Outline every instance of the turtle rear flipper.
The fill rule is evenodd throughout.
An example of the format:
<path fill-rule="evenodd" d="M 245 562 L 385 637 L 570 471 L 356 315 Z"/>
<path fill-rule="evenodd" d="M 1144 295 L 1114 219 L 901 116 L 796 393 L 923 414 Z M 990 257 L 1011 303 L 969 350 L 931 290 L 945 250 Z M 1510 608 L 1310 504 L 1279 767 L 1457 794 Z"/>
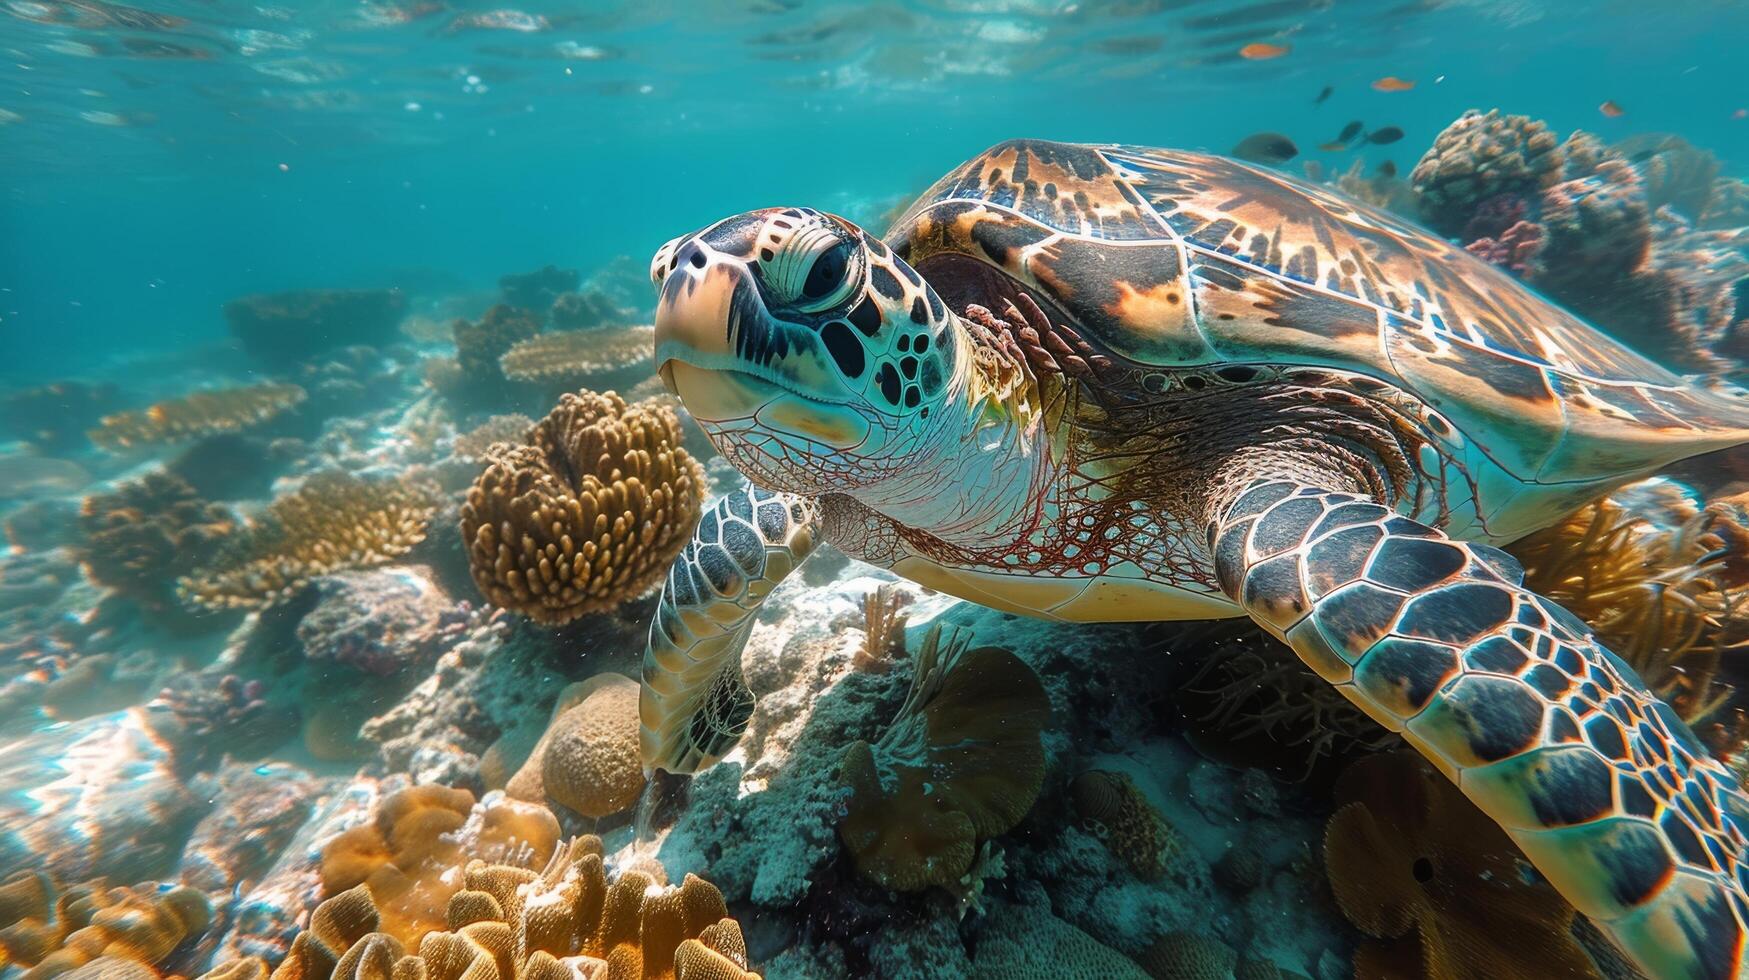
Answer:
<path fill-rule="evenodd" d="M 745 729 L 756 701 L 741 675 L 740 656 L 758 611 L 773 588 L 810 553 L 815 543 L 813 504 L 804 498 L 749 487 L 724 495 L 702 517 L 693 539 L 670 569 L 650 632 L 643 665 L 640 710 L 640 750 L 644 767 L 688 775 L 710 766 L 730 750 Z"/>
<path fill-rule="evenodd" d="M 1253 483 L 1222 510 L 1211 533 L 1216 575 L 1227 594 L 1368 714 L 1403 736 L 1509 833 L 1536 867 L 1582 912 L 1607 930 L 1652 976 L 1731 979 L 1743 963 L 1749 888 L 1749 802 L 1733 777 L 1624 661 L 1598 643 L 1584 623 L 1548 599 L 1523 588 L 1517 566 L 1486 546 L 1460 542 L 1362 497 L 1281 480 Z"/>

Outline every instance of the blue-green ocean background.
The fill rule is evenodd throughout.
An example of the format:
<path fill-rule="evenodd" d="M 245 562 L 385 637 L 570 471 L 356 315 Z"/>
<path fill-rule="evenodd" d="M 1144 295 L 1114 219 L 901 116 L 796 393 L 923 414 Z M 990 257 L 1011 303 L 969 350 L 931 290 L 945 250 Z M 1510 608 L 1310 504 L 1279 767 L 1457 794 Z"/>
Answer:
<path fill-rule="evenodd" d="M 1464 109 L 1497 107 L 1612 138 L 1646 131 L 1674 132 L 1720 156 L 1726 175 L 1749 172 L 1748 4 L 1727 0 L 1128 0 L 920 0 L 855 6 L 807 0 L 524 2 L 517 8 L 434 2 L 144 0 L 133 8 L 85 0 L 3 0 L 0 20 L 0 371 L 22 382 L 79 372 L 120 354 L 198 346 L 224 337 L 221 303 L 245 292 L 312 287 L 400 285 L 414 294 L 488 286 L 500 275 L 552 263 L 587 270 L 621 254 L 642 260 L 666 238 L 728 213 L 770 204 L 809 204 L 869 218 L 992 142 L 1013 135 L 1227 150 L 1252 131 L 1281 130 L 1327 166 L 1346 166 L 1351 155 L 1316 152 L 1350 118 L 1404 129 L 1403 142 L 1364 150 L 1369 163 L 1390 159 L 1406 171 L 1435 134 Z M 1290 47 L 1281 58 L 1247 61 L 1237 50 L 1254 41 Z M 1412 91 L 1378 92 L 1369 83 L 1385 75 L 1415 81 Z M 1605 99 L 1624 108 L 1619 119 L 1598 112 Z"/>

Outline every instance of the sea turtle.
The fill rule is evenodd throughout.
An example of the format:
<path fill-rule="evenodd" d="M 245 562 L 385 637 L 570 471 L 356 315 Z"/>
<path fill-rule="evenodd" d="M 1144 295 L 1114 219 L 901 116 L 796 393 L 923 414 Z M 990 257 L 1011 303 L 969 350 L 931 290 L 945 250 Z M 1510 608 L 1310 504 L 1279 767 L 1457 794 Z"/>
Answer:
<path fill-rule="evenodd" d="M 647 765 L 685 774 L 713 763 L 736 742 L 753 708 L 739 656 L 759 604 L 820 540 L 931 588 L 1015 613 L 1072 621 L 1166 620 L 1250 615 L 1377 721 L 1400 733 L 1511 834 L 1537 868 L 1656 977 L 1735 977 L 1749 920 L 1749 799 L 1675 714 L 1575 616 L 1522 586 L 1522 568 L 1497 548 L 1666 463 L 1749 441 L 1749 402 L 1687 383 L 1436 236 L 1334 192 L 1228 158 L 1162 149 L 1022 140 L 999 143 L 934 184 L 881 239 L 834 215 L 799 207 L 750 211 L 672 240 L 653 259 L 659 375 L 752 486 L 716 502 L 668 576 L 643 666 L 642 749 Z"/>

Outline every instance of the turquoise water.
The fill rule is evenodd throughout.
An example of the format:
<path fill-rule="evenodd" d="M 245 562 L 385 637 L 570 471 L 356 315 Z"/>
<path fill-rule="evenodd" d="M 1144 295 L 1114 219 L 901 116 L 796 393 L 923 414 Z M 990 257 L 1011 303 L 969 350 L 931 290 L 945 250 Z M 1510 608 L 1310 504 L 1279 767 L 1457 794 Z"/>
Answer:
<path fill-rule="evenodd" d="M 440 280 L 485 285 L 502 273 L 552 262 L 588 267 L 620 253 L 643 257 L 673 234 L 747 207 L 789 203 L 876 214 L 992 142 L 1016 136 L 1227 150 L 1254 130 L 1284 131 L 1309 151 L 1351 119 L 1404 128 L 1404 142 L 1365 153 L 1407 169 L 1436 131 L 1466 108 L 1499 108 L 1610 136 L 1673 131 L 1718 154 L 1733 174 L 1749 166 L 1749 121 L 1732 116 L 1749 102 L 1738 73 L 1749 12 L 1731 0 L 1647 3 L 1582 0 L 1158 2 L 905 2 L 865 6 L 794 2 L 526 4 L 516 10 L 464 4 L 184 2 L 141 5 L 10 0 L 0 8 L 0 165 L 6 370 L 27 377 L 79 368 L 107 352 L 200 343 L 222 336 L 218 305 L 245 291 Z M 1236 53 L 1251 42 L 1285 42 L 1291 54 L 1249 62 Z M 1384 75 L 1416 81 L 1410 92 L 1376 93 L 1368 85 Z M 1606 98 L 1627 110 L 1614 120 L 1596 111 Z"/>
<path fill-rule="evenodd" d="M 650 978 L 1059 980 L 1625 977 L 1660 953 L 1568 900 L 1606 877 L 1620 895 L 1675 856 L 1749 924 L 1741 841 L 1721 843 L 1749 765 L 1749 463 L 1742 446 L 1749 367 L 1749 2 L 1739 0 L 774 0 L 469 3 L 464 0 L 0 0 L 0 979 L 484 980 L 501 975 L 503 935 L 560 908 L 578 920 L 547 937 L 560 964 L 517 958 L 519 980 L 586 980 L 642 941 Z M 930 588 L 985 589 L 987 568 L 879 567 L 905 547 L 1041 569 L 1004 600 L 1020 611 L 1075 609 L 1086 569 L 1172 575 L 1174 611 L 1239 613 L 1211 572 L 1213 533 L 1170 508 L 1228 487 L 1173 453 L 1252 448 L 1234 434 L 1278 407 L 1268 439 L 1326 454 L 1392 486 L 1398 565 L 1371 558 L 1371 579 L 1469 588 L 1478 602 L 1408 606 L 1471 642 L 1463 679 L 1508 688 L 1468 735 L 1543 742 L 1617 743 L 1598 813 L 1661 796 L 1657 834 L 1527 857 L 1482 806 L 1591 820 L 1592 770 L 1514 768 L 1494 801 L 1473 801 L 1367 714 L 1252 620 L 1130 624 L 1163 593 L 1120 584 L 1121 624 L 1062 622 L 995 611 Z M 676 242 L 659 319 L 649 261 L 666 242 L 757 207 L 819 208 L 881 233 L 928 186 L 995 143 L 1018 139 L 1160 147 L 1239 157 L 1318 187 L 1203 158 L 1125 158 L 1156 192 L 1205 180 L 1304 204 L 1274 236 L 1354 234 L 1351 258 L 1392 264 L 1414 221 L 1498 269 L 1422 242 L 1441 317 L 1383 360 L 1331 304 L 1353 281 L 1304 275 L 1305 252 L 1256 259 L 1249 301 L 1313 353 L 1317 368 L 1137 369 L 1104 332 L 1181 304 L 1154 251 L 1071 237 L 1041 249 L 1030 286 L 942 260 L 919 274 L 830 219 L 797 210 Z M 942 378 L 945 350 L 978 352 L 921 410 L 966 458 L 830 387 L 864 373 L 894 411 Z M 744 671 L 673 671 L 678 641 L 648 638 L 694 611 L 704 605 Z M 737 336 L 797 393 L 764 376 L 651 360 L 661 336 L 694 353 Z M 1184 307 L 1215 314 L 1242 293 L 1221 232 Z M 775 255 L 747 261 L 754 226 L 789 257 L 826 241 L 786 301 Z M 753 613 L 702 600 L 705 580 L 756 608 L 754 507 L 772 591 Z M 1005 149 L 1041 172 L 1111 159 L 1030 142 Z M 1071 505 L 1127 560 L 1099 565 L 1066 538 Z M 708 412 L 754 398 L 765 444 Z M 1692 792 L 1677 802 L 1648 771 L 1674 751 Z M 746 480 L 774 475 L 818 496 L 775 504 Z M 1658 367 L 1588 337 L 1556 305 L 1641 350 Z M 1524 322 L 1455 326 L 1493 296 Z M 1567 606 L 1617 657 L 1580 645 L 1551 603 Z M 768 364 L 810 347 L 829 349 L 792 378 Z M 619 923 L 581 897 L 612 880 Z M 1344 192 L 1388 212 L 1322 212 Z M 1698 926 L 1682 933 L 1702 954 L 1729 946 Z M 1450 269 L 1482 290 L 1449 307 Z M 1044 508 L 1018 489 L 1071 487 Z M 1493 159 L 1536 142 L 1535 167 Z M 1071 403 L 1095 423 L 1052 429 Z M 1515 175 L 1465 184 L 1468 165 Z M 845 306 L 810 309 L 815 284 Z"/>

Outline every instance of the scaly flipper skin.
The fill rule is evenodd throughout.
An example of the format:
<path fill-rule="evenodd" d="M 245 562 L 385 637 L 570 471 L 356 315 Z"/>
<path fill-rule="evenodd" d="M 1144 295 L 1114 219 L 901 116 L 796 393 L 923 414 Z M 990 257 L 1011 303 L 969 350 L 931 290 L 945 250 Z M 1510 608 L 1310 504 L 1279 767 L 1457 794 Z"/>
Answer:
<path fill-rule="evenodd" d="M 703 516 L 693 538 L 671 568 L 651 627 L 642 670 L 643 691 L 640 703 L 641 754 L 645 767 L 689 775 L 713 764 L 736 743 L 753 711 L 754 697 L 743 679 L 740 657 L 755 616 L 772 589 L 812 551 L 815 543 L 815 506 L 805 498 L 749 486 L 723 496 Z"/>
<path fill-rule="evenodd" d="M 1733 978 L 1742 967 L 1749 877 L 1744 835 L 1749 828 L 1749 800 L 1670 708 L 1655 697 L 1626 663 L 1596 642 L 1584 624 L 1552 602 L 1521 587 L 1522 572 L 1510 557 L 1490 546 L 1462 543 L 1354 494 L 1268 479 L 1254 482 L 1218 513 L 1210 534 L 1219 582 L 1228 595 L 1373 718 L 1401 733 L 1510 834 L 1536 866 L 1577 908 L 1607 930 L 1650 974 L 1662 978 Z"/>

